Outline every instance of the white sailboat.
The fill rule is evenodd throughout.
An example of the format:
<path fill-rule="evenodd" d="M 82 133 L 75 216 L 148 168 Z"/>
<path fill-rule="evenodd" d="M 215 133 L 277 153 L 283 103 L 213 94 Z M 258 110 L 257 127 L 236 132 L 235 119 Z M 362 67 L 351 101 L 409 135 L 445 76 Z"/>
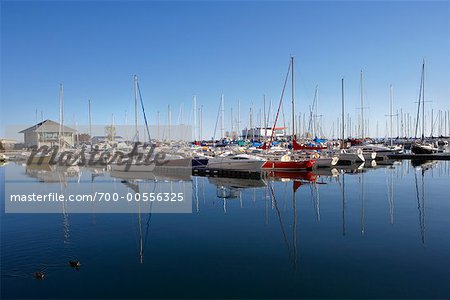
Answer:
<path fill-rule="evenodd" d="M 110 165 L 110 170 L 114 172 L 131 172 L 135 173 L 144 172 L 149 172 L 153 171 L 155 167 L 155 163 L 151 160 L 147 159 L 149 149 L 145 149 L 141 147 L 137 147 L 137 152 L 134 156 L 129 158 L 125 161 L 119 162 L 112 162 Z M 135 117 L 135 139 L 136 143 L 139 139 L 138 122 L 138 95 L 139 91 L 137 75 L 134 75 L 134 95 Z"/>
<path fill-rule="evenodd" d="M 261 168 L 266 161 L 265 159 L 257 156 L 246 154 L 230 155 L 214 157 L 209 159 L 208 162 L 207 167 L 211 169 L 237 170 L 242 171 L 247 171 L 260 172 Z"/>
<path fill-rule="evenodd" d="M 424 130 L 425 126 L 425 112 L 424 108 L 425 102 L 425 84 L 424 86 L 425 80 L 425 60 L 423 60 L 422 68 L 421 83 L 419 96 L 417 116 L 416 127 L 416 138 L 417 136 L 417 131 L 419 123 L 419 114 L 421 104 L 422 106 L 422 129 L 421 140 L 418 142 L 414 142 L 411 146 L 411 152 L 415 154 L 430 154 L 439 152 L 439 149 L 434 146 L 433 144 L 425 142 Z"/>

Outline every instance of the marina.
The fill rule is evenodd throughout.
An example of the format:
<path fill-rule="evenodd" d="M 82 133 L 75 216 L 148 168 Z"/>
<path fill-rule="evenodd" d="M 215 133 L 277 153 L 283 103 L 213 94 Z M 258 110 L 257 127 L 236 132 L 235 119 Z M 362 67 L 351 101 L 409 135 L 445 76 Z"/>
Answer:
<path fill-rule="evenodd" d="M 450 299 L 450 59 L 450 1 L 5 1 L 1 0 L 0 156 L 0 299 Z"/>

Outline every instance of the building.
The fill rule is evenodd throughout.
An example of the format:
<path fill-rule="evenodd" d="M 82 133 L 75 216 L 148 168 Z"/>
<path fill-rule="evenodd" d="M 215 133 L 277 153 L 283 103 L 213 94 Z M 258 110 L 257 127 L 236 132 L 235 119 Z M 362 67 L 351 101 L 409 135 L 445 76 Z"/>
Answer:
<path fill-rule="evenodd" d="M 74 146 L 74 136 L 75 130 L 66 126 L 62 126 L 58 123 L 51 120 L 46 120 L 35 125 L 23 130 L 18 133 L 24 133 L 24 143 L 25 147 L 39 148 L 43 146 L 47 146 L 50 147 L 58 145 L 65 145 L 66 147 L 70 147 Z"/>
<path fill-rule="evenodd" d="M 265 128 L 257 127 L 255 128 L 243 129 L 242 132 L 242 138 L 246 139 L 255 140 L 262 140 L 269 139 L 272 135 L 272 128 Z M 286 137 L 286 128 L 284 127 L 275 127 L 274 130 L 274 139 L 282 139 Z"/>

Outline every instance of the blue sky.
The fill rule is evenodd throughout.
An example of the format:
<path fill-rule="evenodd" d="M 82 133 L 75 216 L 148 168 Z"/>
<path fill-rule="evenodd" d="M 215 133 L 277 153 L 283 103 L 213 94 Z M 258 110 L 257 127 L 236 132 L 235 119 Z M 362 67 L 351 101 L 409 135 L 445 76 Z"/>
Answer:
<path fill-rule="evenodd" d="M 414 115 L 419 88 L 421 61 L 426 58 L 426 98 L 434 102 L 427 103 L 428 108 L 450 110 L 450 2 L 269 2 L 193 2 L 114 1 L 46 2 L 23 2 L 1 1 L 1 128 L 14 124 L 33 125 L 36 111 L 43 111 L 44 117 L 57 120 L 59 83 L 64 83 L 65 115 L 67 125 L 73 124 L 74 115 L 77 123 L 88 124 L 87 101 L 92 98 L 94 124 L 110 123 L 112 113 L 117 123 L 124 123 L 126 110 L 130 118 L 133 107 L 133 75 L 137 73 L 150 123 L 156 123 L 157 110 L 165 117 L 168 103 L 172 108 L 172 119 L 176 122 L 182 102 L 185 123 L 192 105 L 192 96 L 196 95 L 203 108 L 204 137 L 210 137 L 213 131 L 221 93 L 225 93 L 226 127 L 230 128 L 230 106 L 236 113 L 238 98 L 241 102 L 241 128 L 248 124 L 248 111 L 252 101 L 256 112 L 262 107 L 263 94 L 273 98 L 274 105 L 278 102 L 290 54 L 296 58 L 296 111 L 306 113 L 313 99 L 315 85 L 319 85 L 319 111 L 323 116 L 327 135 L 333 123 L 340 115 L 340 78 L 345 77 L 347 111 L 356 122 L 359 105 L 359 71 L 364 69 L 366 102 L 370 109 L 365 112 L 371 123 L 370 130 L 374 136 L 376 120 L 380 122 L 380 135 L 384 133 L 385 116 L 389 111 L 389 83 L 394 85 L 395 106 Z M 286 97 L 286 113 L 290 115 L 290 105 Z"/>

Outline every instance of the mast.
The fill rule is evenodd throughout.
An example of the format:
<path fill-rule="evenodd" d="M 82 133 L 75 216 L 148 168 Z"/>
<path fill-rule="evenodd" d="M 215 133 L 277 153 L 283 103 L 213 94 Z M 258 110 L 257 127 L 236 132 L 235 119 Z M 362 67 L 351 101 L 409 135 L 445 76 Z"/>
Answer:
<path fill-rule="evenodd" d="M 365 136 L 364 123 L 364 108 L 363 91 L 363 72 L 361 69 L 360 78 L 360 91 L 361 109 L 361 137 L 363 140 Z"/>
<path fill-rule="evenodd" d="M 91 101 L 89 98 L 88 103 L 88 108 L 89 124 L 89 133 L 91 148 L 92 150 L 92 126 L 91 109 Z"/>
<path fill-rule="evenodd" d="M 222 94 L 221 97 L 221 139 L 225 138 L 224 137 L 224 94 Z"/>
<path fill-rule="evenodd" d="M 201 141 L 202 137 L 202 124 L 203 120 L 202 119 L 202 115 L 203 105 L 200 105 L 199 118 L 200 119 L 199 122 L 199 138 Z"/>
<path fill-rule="evenodd" d="M 238 98 L 238 109 L 237 124 L 238 139 L 239 139 L 241 134 L 240 129 L 240 101 Z"/>
<path fill-rule="evenodd" d="M 322 115 L 318 115 L 318 108 L 319 94 L 318 85 L 316 85 L 316 96 L 315 115 L 315 137 L 319 137 L 321 136 L 322 126 L 321 127 L 322 118 L 321 120 Z"/>
<path fill-rule="evenodd" d="M 424 140 L 424 136 L 425 120 L 425 114 L 424 109 L 425 101 L 424 97 L 425 95 L 424 91 L 425 85 L 424 86 L 425 78 L 424 68 L 425 66 L 425 59 L 423 59 L 422 72 L 422 140 Z"/>
<path fill-rule="evenodd" d="M 345 124 L 344 126 L 345 120 L 344 103 L 344 78 L 342 78 L 341 80 L 341 84 L 342 102 L 342 112 L 341 123 L 342 121 L 341 130 L 342 148 L 344 148 L 344 134 Z"/>
<path fill-rule="evenodd" d="M 64 148 L 64 111 L 63 92 L 63 85 L 64 84 L 60 83 L 60 116 L 59 133 L 59 137 L 60 141 L 59 143 L 62 148 Z"/>
<path fill-rule="evenodd" d="M 135 119 L 135 141 L 139 141 L 138 124 L 138 86 L 138 79 L 137 75 L 134 75 L 134 97 Z"/>
<path fill-rule="evenodd" d="M 197 118 L 197 100 L 195 94 L 193 97 L 193 108 L 194 120 L 193 133 L 194 141 L 196 138 L 196 134 Z"/>
<path fill-rule="evenodd" d="M 431 128 L 430 133 L 430 137 L 433 137 L 434 132 L 433 131 L 434 123 L 433 125 L 434 121 L 434 112 L 432 108 L 431 113 L 431 120 L 430 124 L 431 122 L 430 126 Z"/>
<path fill-rule="evenodd" d="M 250 113 L 250 129 L 252 132 L 252 142 L 254 142 L 255 130 L 254 131 L 253 120 L 253 102 L 251 102 L 250 110 L 249 115 Z"/>
<path fill-rule="evenodd" d="M 231 127 L 230 138 L 234 139 L 233 138 L 234 125 L 233 118 L 233 109 L 231 106 L 230 111 L 231 123 Z"/>
<path fill-rule="evenodd" d="M 160 138 L 160 113 L 161 112 L 157 111 L 157 134 L 159 140 Z"/>
<path fill-rule="evenodd" d="M 393 146 L 393 125 L 392 121 L 393 113 L 393 88 L 391 83 L 390 88 L 390 146 Z"/>
<path fill-rule="evenodd" d="M 112 114 L 111 118 L 112 116 L 111 131 L 111 141 L 114 142 L 115 140 L 115 123 L 114 114 Z"/>
<path fill-rule="evenodd" d="M 294 89 L 294 58 L 295 57 L 291 56 L 291 88 L 292 106 L 292 139 L 295 140 L 295 108 Z"/>
<path fill-rule="evenodd" d="M 266 140 L 267 134 L 267 125 L 266 108 L 266 97 L 264 94 L 263 101 L 263 105 L 264 109 L 263 107 L 264 112 L 263 110 L 264 116 L 264 141 Z"/>
<path fill-rule="evenodd" d="M 167 118 L 168 122 L 168 140 L 170 143 L 171 137 L 171 116 L 170 103 L 168 106 Z"/>

